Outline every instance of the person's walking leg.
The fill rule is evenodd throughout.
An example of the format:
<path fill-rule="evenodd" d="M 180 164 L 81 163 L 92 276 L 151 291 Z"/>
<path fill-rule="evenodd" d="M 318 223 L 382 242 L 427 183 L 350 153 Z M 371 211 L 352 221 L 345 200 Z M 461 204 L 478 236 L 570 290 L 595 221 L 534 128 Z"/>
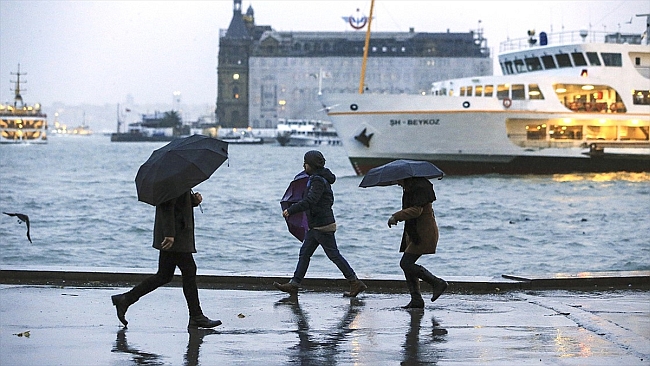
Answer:
<path fill-rule="evenodd" d="M 439 298 L 441 294 L 445 291 L 449 284 L 444 280 L 435 276 L 424 267 L 420 265 L 416 265 L 418 268 L 417 276 L 424 281 L 431 285 L 433 289 L 432 296 L 431 300 L 432 302 Z"/>
<path fill-rule="evenodd" d="M 319 244 L 314 235 L 315 230 L 312 229 L 307 232 L 300 249 L 298 262 L 292 278 L 288 283 L 281 284 L 276 282 L 273 283 L 274 287 L 284 292 L 291 294 L 297 294 L 300 285 L 305 276 L 309 266 L 311 257 L 317 248 Z"/>
<path fill-rule="evenodd" d="M 420 281 L 417 275 L 419 268 L 415 263 L 421 255 L 409 253 L 404 253 L 400 261 L 400 266 L 404 273 L 408 290 L 412 300 L 402 308 L 424 308 L 424 301 L 422 298 L 420 290 Z"/>
<path fill-rule="evenodd" d="M 367 286 L 357 278 L 356 274 L 347 261 L 340 252 L 337 246 L 334 232 L 322 232 L 315 230 L 316 232 L 314 236 L 323 248 L 327 256 L 338 268 L 348 281 L 351 287 L 349 292 L 345 292 L 343 296 L 350 297 L 354 297 L 361 292 L 367 289 Z"/>
<path fill-rule="evenodd" d="M 187 303 L 190 319 L 188 324 L 188 328 L 212 328 L 222 324 L 221 320 L 212 320 L 203 314 L 200 304 L 198 293 L 198 287 L 196 281 L 196 277 L 197 267 L 192 253 L 176 253 L 176 265 L 181 269 L 183 288 L 183 292 Z"/>
<path fill-rule="evenodd" d="M 169 252 L 161 251 L 159 254 L 158 269 L 157 273 L 149 277 L 126 293 L 111 296 L 112 304 L 117 307 L 116 308 L 118 319 L 127 327 L 128 322 L 125 318 L 125 314 L 129 306 L 138 301 L 143 296 L 151 292 L 157 288 L 165 284 L 170 282 L 173 278 L 175 268 L 175 264 L 172 257 Z"/>

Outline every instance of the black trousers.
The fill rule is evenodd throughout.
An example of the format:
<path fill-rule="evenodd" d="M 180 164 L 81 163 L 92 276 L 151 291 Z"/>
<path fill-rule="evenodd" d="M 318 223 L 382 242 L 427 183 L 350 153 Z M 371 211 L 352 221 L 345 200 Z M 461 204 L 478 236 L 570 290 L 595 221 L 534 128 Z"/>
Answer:
<path fill-rule="evenodd" d="M 196 280 L 197 267 L 192 253 L 169 252 L 169 251 L 160 250 L 158 266 L 158 272 L 154 275 L 149 277 L 125 294 L 128 301 L 131 303 L 138 301 L 141 297 L 151 292 L 159 287 L 172 281 L 176 266 L 181 270 L 182 277 L 183 291 L 187 304 L 190 316 L 194 316 L 202 314 L 198 296 L 198 290 Z"/>
<path fill-rule="evenodd" d="M 405 252 L 402 257 L 400 261 L 400 266 L 403 271 L 405 276 L 407 280 L 414 278 L 419 278 L 419 275 L 423 267 L 415 263 L 421 256 L 420 254 L 407 253 Z"/>

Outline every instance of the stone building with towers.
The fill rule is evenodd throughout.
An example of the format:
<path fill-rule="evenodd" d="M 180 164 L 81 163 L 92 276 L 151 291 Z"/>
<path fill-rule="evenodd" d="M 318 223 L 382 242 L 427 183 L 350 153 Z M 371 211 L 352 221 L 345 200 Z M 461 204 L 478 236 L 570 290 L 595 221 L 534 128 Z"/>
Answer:
<path fill-rule="evenodd" d="M 252 5 L 243 14 L 241 0 L 233 0 L 233 16 L 228 28 L 220 30 L 217 75 L 218 80 L 216 110 L 217 121 L 224 128 L 275 128 L 278 119 L 327 119 L 318 97 L 319 93 L 358 92 L 366 32 L 354 29 L 342 32 L 300 31 L 277 31 L 268 25 L 256 25 Z M 489 49 L 481 30 L 464 33 L 421 33 L 411 29 L 407 32 L 371 32 L 363 93 L 428 93 L 432 82 L 459 77 L 491 75 L 493 70 Z"/>

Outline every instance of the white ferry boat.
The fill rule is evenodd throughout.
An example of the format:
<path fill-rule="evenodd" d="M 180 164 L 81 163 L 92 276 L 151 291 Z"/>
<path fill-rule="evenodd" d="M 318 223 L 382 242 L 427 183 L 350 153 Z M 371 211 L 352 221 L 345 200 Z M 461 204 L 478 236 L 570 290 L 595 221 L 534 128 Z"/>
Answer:
<path fill-rule="evenodd" d="M 323 94 L 322 101 L 357 174 L 362 175 L 372 168 L 397 159 L 428 160 L 448 174 L 545 174 L 579 172 L 650 172 L 650 49 L 646 31 L 645 35 L 580 31 L 549 35 L 530 31 L 529 37 L 502 43 L 498 57 L 503 75 L 471 77 L 433 83 L 430 95 Z"/>
<path fill-rule="evenodd" d="M 333 145 L 341 145 L 341 142 L 331 122 L 318 120 L 292 119 L 280 119 L 277 125 L 277 134 L 276 138 L 279 144 L 283 146 L 310 146 Z"/>
<path fill-rule="evenodd" d="M 16 76 L 16 81 L 13 81 L 15 85 L 14 89 L 15 93 L 14 104 L 0 104 L 0 143 L 6 144 L 13 143 L 35 143 L 42 144 L 47 143 L 47 116 L 42 110 L 40 104 L 29 105 L 24 103 L 22 98 L 20 86 L 21 81 L 20 77 L 27 74 L 20 72 L 20 66 L 19 64 L 17 73 L 10 73 Z"/>

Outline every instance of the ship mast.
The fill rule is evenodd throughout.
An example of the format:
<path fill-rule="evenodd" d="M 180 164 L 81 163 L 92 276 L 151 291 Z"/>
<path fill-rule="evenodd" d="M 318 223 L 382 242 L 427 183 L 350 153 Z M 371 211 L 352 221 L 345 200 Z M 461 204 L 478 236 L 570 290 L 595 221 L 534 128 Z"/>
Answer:
<path fill-rule="evenodd" d="M 20 76 L 22 75 L 26 75 L 26 73 L 21 73 L 20 70 L 20 64 L 18 64 L 18 69 L 17 73 L 11 73 L 9 74 L 14 75 L 18 78 L 14 81 L 15 87 L 14 89 L 15 93 L 14 104 L 14 108 L 18 108 L 18 104 L 22 108 L 24 104 L 23 101 L 21 94 L 20 83 Z M 26 81 L 22 82 L 26 84 Z"/>
<path fill-rule="evenodd" d="M 368 25 L 366 33 L 364 52 L 362 64 L 362 68 L 361 73 L 359 89 L 359 94 L 363 94 L 365 79 L 365 74 L 368 54 L 370 35 L 371 27 L 371 23 L 373 18 L 374 0 L 371 0 L 370 14 L 368 21 Z"/>

